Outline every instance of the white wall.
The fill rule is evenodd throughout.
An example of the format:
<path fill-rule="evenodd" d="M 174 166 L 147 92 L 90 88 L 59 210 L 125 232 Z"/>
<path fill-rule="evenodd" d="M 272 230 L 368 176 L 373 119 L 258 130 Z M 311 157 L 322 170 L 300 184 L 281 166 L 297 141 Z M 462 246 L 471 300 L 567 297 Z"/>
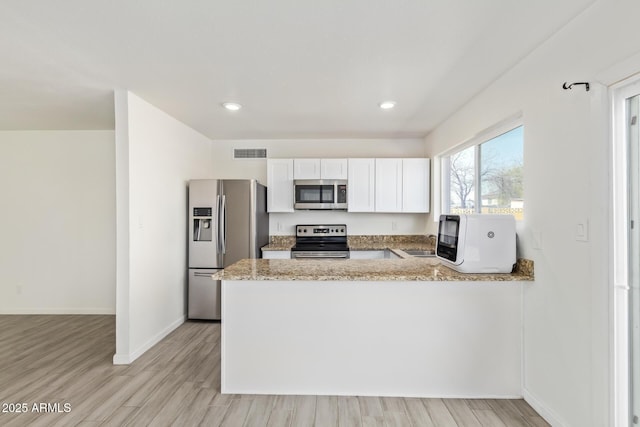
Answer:
<path fill-rule="evenodd" d="M 185 318 L 187 220 L 187 180 L 198 178 L 211 178 L 211 141 L 207 138 L 129 92 L 116 92 L 116 148 L 118 191 L 117 198 L 118 238 L 118 288 L 116 352 L 113 363 L 129 363 L 182 323 Z"/>
<path fill-rule="evenodd" d="M 389 281 L 223 281 L 222 305 L 225 315 L 222 327 L 224 342 L 222 350 L 221 389 L 223 393 L 310 395 L 384 396 L 470 398 L 508 398 L 518 396 L 521 388 L 521 310 L 522 284 L 517 282 Z M 443 426 L 443 422 L 433 424 L 426 421 L 417 427 Z M 479 426 L 475 423 L 457 424 L 453 422 L 445 425 Z"/>
<path fill-rule="evenodd" d="M 240 140 L 236 141 L 222 140 L 214 140 L 213 155 L 216 177 L 237 179 L 248 178 L 257 179 L 266 185 L 267 177 L 266 160 L 233 160 L 233 150 L 237 148 L 266 148 L 269 158 L 324 158 L 425 157 L 425 148 L 423 139 L 298 139 L 294 140 Z M 295 235 L 295 225 L 307 223 L 343 223 L 347 225 L 350 234 L 415 234 L 424 233 L 426 226 L 426 216 L 422 214 L 398 214 L 352 213 L 324 211 L 320 212 L 270 213 L 270 235 Z"/>
<path fill-rule="evenodd" d="M 302 211 L 291 213 L 270 213 L 270 235 L 294 235 L 296 224 L 347 224 L 348 235 L 402 235 L 425 234 L 427 218 L 426 214 L 390 213 L 351 213 L 340 211 Z"/>
<path fill-rule="evenodd" d="M 114 131 L 2 131 L 0 138 L 0 314 L 113 314 L 115 310 L 115 208 Z"/>
<path fill-rule="evenodd" d="M 640 71 L 640 60 L 630 65 L 628 58 L 640 51 L 637 21 L 640 11 L 640 3 L 632 0 L 597 2 L 442 124 L 426 138 L 428 155 L 433 156 L 469 138 L 512 114 L 522 111 L 524 119 L 525 219 L 519 228 L 520 254 L 535 261 L 536 282 L 525 287 L 524 310 L 524 393 L 526 398 L 555 425 L 578 426 L 607 426 L 611 419 L 609 379 L 609 333 L 608 244 L 609 192 L 608 187 L 609 113 L 607 87 L 597 82 L 603 76 L 610 76 L 602 83 L 609 84 L 625 75 Z M 583 220 L 589 221 L 589 242 L 576 241 L 576 224 Z M 565 91 L 560 87 L 565 82 L 590 81 L 593 85 L 588 93 L 581 86 Z M 531 235 L 535 232 L 542 235 L 541 247 L 536 248 Z M 428 228 L 435 231 L 436 224 L 430 220 Z"/>

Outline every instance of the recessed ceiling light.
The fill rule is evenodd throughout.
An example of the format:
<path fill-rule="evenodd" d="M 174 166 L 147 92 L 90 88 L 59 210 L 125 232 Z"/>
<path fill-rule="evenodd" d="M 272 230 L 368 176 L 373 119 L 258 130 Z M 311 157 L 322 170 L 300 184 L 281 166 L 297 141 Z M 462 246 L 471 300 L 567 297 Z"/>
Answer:
<path fill-rule="evenodd" d="M 243 107 L 240 104 L 231 102 L 226 102 L 221 105 L 226 109 L 232 111 L 237 111 Z"/>
<path fill-rule="evenodd" d="M 387 110 L 391 109 L 395 107 L 396 103 L 395 101 L 385 101 L 378 104 L 381 109 Z"/>

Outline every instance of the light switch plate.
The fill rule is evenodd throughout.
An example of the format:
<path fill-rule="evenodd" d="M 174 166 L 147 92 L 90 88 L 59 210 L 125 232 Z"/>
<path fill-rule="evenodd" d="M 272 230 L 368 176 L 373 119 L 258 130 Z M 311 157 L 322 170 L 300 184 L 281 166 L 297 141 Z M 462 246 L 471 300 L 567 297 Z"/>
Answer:
<path fill-rule="evenodd" d="M 588 242 L 589 240 L 589 223 L 588 219 L 584 218 L 585 219 L 579 219 L 576 224 L 576 237 L 575 237 L 577 241 L 581 241 Z"/>

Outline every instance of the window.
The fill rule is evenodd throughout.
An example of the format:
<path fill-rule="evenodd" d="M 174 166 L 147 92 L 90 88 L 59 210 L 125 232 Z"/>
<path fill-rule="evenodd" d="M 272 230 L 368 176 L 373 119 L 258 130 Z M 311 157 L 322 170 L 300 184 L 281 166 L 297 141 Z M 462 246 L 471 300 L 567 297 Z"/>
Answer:
<path fill-rule="evenodd" d="M 442 185 L 442 213 L 460 214 L 465 213 L 488 213 L 513 214 L 517 220 L 523 219 L 524 206 L 523 189 L 523 126 L 510 121 L 510 127 L 501 126 L 499 130 L 474 139 L 464 146 L 441 157 Z"/>

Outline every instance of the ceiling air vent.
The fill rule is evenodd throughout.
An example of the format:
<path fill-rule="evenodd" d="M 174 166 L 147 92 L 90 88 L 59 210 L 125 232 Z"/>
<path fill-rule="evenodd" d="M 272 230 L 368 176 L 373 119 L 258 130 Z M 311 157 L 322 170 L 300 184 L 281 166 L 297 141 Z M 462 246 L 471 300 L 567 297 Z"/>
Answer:
<path fill-rule="evenodd" d="M 252 148 L 248 149 L 234 149 L 234 159 L 262 159 L 267 157 L 267 150 L 263 148 L 259 149 Z"/>

